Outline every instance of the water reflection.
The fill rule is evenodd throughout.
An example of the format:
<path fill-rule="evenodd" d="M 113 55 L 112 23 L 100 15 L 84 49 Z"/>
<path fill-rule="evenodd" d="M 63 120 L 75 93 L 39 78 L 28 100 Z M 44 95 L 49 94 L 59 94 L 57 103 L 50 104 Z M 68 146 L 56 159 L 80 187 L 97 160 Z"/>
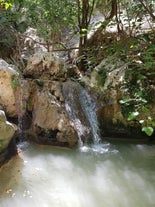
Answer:
<path fill-rule="evenodd" d="M 118 144 L 117 145 L 106 143 L 100 144 L 102 145 L 88 147 L 84 147 L 80 149 L 68 150 L 61 150 L 48 147 L 29 145 L 25 150 L 23 145 L 22 149 L 21 158 L 17 157 L 15 158 L 1 169 L 0 176 L 0 183 L 1 191 L 0 206 L 3 207 L 58 207 L 83 207 L 87 206 L 92 207 L 151 207 L 155 206 L 155 164 L 155 146 Z M 12 189 L 11 193 L 8 189 Z"/>

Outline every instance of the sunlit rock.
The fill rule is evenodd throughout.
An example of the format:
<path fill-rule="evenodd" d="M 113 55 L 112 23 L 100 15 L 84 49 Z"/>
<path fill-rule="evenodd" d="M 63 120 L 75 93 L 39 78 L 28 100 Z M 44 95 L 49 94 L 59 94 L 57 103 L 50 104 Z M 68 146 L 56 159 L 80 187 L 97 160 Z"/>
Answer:
<path fill-rule="evenodd" d="M 139 115 L 134 119 L 130 121 L 128 119 L 129 113 L 134 111 L 134 105 L 136 105 L 136 100 L 142 101 L 141 100 L 142 97 L 136 97 L 137 92 L 146 90 L 146 93 L 151 93 L 151 88 L 144 86 L 142 80 L 136 81 L 135 74 L 131 72 L 131 69 L 128 63 L 126 63 L 118 59 L 117 57 L 113 56 L 114 57 L 109 57 L 103 60 L 94 70 L 91 75 L 89 85 L 95 89 L 94 91 L 98 106 L 97 114 L 100 127 L 103 136 L 124 137 L 139 137 L 146 136 L 145 133 L 142 133 L 142 129 L 143 125 L 140 124 L 140 120 L 144 120 L 146 126 L 148 124 L 148 116 L 155 117 L 153 101 L 153 96 L 151 97 L 152 101 L 151 105 L 147 105 L 148 111 L 146 112 L 142 112 L 142 106 L 146 106 L 144 102 L 137 102 L 139 105 Z M 133 99 L 133 105 L 128 106 L 124 104 L 124 105 L 120 103 L 120 100 L 124 100 L 128 98 Z"/>
<path fill-rule="evenodd" d="M 16 126 L 7 121 L 4 111 L 0 110 L 0 166 L 8 159 L 14 154 L 16 153 L 16 148 L 14 144 L 13 137 L 14 134 L 17 128 L 16 127 Z"/>
<path fill-rule="evenodd" d="M 71 147 L 75 145 L 77 142 L 77 135 L 72 125 L 66 112 L 64 104 L 64 100 L 61 89 L 61 83 L 56 81 L 44 81 L 46 82 L 42 82 L 42 86 L 35 85 L 37 86 L 33 95 L 32 120 L 32 129 L 31 129 L 34 136 L 34 140 L 39 143 L 43 144 L 47 144 L 61 146 L 67 146 Z"/>
<path fill-rule="evenodd" d="M 62 78 L 64 81 L 66 72 L 65 70 L 65 66 L 63 62 L 59 59 L 57 58 L 51 53 L 39 52 L 41 53 L 36 53 L 29 58 L 28 64 L 24 72 L 25 76 L 29 77 L 38 78 L 42 78 L 47 79 L 51 78 L 53 79 L 57 79 L 61 80 Z"/>
<path fill-rule="evenodd" d="M 0 59 L 0 108 L 4 110 L 10 117 L 13 117 L 17 115 L 15 103 L 15 93 L 14 93 L 17 86 L 18 86 L 18 82 L 17 78 L 19 75 L 19 73 L 15 70 L 7 63 L 4 60 Z"/>

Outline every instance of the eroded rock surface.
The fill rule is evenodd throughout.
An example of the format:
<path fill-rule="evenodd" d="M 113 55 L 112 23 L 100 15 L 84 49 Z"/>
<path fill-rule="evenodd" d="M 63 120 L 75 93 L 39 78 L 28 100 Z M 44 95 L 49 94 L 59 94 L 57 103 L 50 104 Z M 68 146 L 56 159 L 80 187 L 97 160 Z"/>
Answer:
<path fill-rule="evenodd" d="M 6 113 L 11 117 L 17 116 L 16 106 L 15 101 L 15 88 L 17 87 L 18 83 L 17 78 L 19 75 L 19 73 L 15 70 L 7 63 L 4 60 L 0 59 L 0 108 L 4 110 L 5 110 Z"/>
<path fill-rule="evenodd" d="M 39 52 L 41 53 L 36 53 L 29 58 L 28 64 L 24 72 L 25 76 L 42 79 L 59 79 L 59 80 L 63 79 L 64 81 L 66 72 L 65 67 L 65 65 L 61 60 L 56 57 L 51 53 L 43 52 Z"/>
<path fill-rule="evenodd" d="M 155 99 L 154 92 L 150 85 L 148 84 L 149 82 L 145 76 L 145 75 L 140 79 L 135 78 L 135 73 L 132 73 L 132 69 L 130 65 L 120 60 L 115 57 L 109 57 L 101 62 L 101 64 L 97 66 L 93 72 L 92 71 L 91 78 L 89 83 L 93 88 L 97 87 L 97 91 L 95 95 L 98 103 L 98 108 L 97 113 L 101 131 L 103 137 L 105 136 L 122 137 L 139 138 L 147 136 L 142 130 L 142 126 L 151 126 L 148 121 L 148 117 L 152 117 L 153 121 L 155 118 L 154 101 Z M 138 112 L 135 118 L 128 119 L 129 115 L 133 112 Z M 129 100 L 129 103 L 125 104 L 120 104 L 125 102 L 122 100 Z M 143 106 L 147 108 L 147 110 L 143 111 Z M 141 120 L 143 121 L 141 125 Z"/>
<path fill-rule="evenodd" d="M 77 142 L 77 134 L 74 129 L 72 125 L 66 112 L 64 104 L 64 100 L 62 92 L 62 86 L 60 82 L 54 81 L 46 81 L 41 83 L 44 84 L 40 87 L 36 85 L 36 89 L 33 97 L 32 122 L 32 132 L 35 136 L 35 141 L 39 142 L 38 143 L 55 145 L 62 146 L 67 146 L 71 147 L 75 145 Z"/>
<path fill-rule="evenodd" d="M 13 155 L 16 154 L 16 148 L 15 143 L 13 138 L 14 134 L 17 129 L 17 127 L 13 124 L 7 121 L 4 111 L 0 110 L 0 166 L 6 161 Z"/>
<path fill-rule="evenodd" d="M 51 145 L 73 147 L 77 142 L 77 134 L 66 112 L 64 100 L 62 92 L 62 85 L 61 81 L 64 81 L 66 72 L 64 63 L 63 63 L 49 53 L 37 53 L 30 58 L 29 62 L 24 74 L 26 79 L 19 77 L 19 73 L 15 71 L 12 67 L 4 61 L 0 59 L 0 107 L 6 112 L 9 117 L 18 119 L 18 123 L 20 135 L 41 144 L 47 144 Z"/>

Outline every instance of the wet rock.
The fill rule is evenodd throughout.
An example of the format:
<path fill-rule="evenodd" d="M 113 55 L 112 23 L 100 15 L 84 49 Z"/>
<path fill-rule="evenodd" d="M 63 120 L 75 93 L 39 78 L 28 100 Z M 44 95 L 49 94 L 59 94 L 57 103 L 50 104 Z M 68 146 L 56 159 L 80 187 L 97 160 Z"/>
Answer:
<path fill-rule="evenodd" d="M 15 142 L 13 137 L 16 130 L 17 129 L 16 126 L 7 121 L 4 111 L 0 110 L 0 166 L 5 162 L 12 156 L 15 154 L 16 154 L 16 147 Z"/>
<path fill-rule="evenodd" d="M 72 125 L 66 112 L 64 104 L 64 100 L 61 88 L 61 83 L 56 81 L 43 81 L 41 87 L 37 85 L 33 94 L 32 106 L 32 124 L 31 131 L 33 135 L 31 138 L 35 141 L 41 144 L 49 144 L 59 146 L 66 146 L 70 147 L 74 146 L 77 142 L 77 135 Z"/>

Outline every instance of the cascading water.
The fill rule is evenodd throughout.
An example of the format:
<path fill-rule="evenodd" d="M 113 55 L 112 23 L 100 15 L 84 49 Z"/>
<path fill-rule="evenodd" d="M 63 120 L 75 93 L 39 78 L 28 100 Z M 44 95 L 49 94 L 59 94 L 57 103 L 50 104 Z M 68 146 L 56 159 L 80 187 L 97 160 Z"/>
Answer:
<path fill-rule="evenodd" d="M 23 129 L 24 128 L 23 123 L 23 117 L 25 112 L 26 106 L 26 101 L 24 101 L 24 98 L 25 90 L 27 90 L 27 86 L 26 88 L 25 83 L 23 79 L 19 79 L 19 86 L 16 92 L 16 108 L 18 116 L 18 132 L 19 142 L 22 142 L 24 140 L 24 136 Z"/>
<path fill-rule="evenodd" d="M 100 141 L 99 130 L 96 114 L 95 109 L 96 105 L 95 102 L 84 88 L 77 83 L 69 81 L 66 83 L 64 83 L 63 89 L 65 100 L 66 109 L 69 115 L 69 116 L 73 123 L 78 134 L 81 143 L 83 142 L 87 144 L 90 139 L 90 137 L 95 145 L 99 144 Z"/>
<path fill-rule="evenodd" d="M 23 114 L 23 84 L 22 80 L 18 81 L 20 82 L 20 86 L 18 98 L 18 126 L 19 136 L 19 140 L 20 142 L 23 138 L 23 120 L 22 122 Z"/>
<path fill-rule="evenodd" d="M 98 124 L 95 108 L 96 108 L 96 104 L 94 100 L 91 97 L 86 90 L 82 89 L 82 86 L 80 91 L 79 89 L 79 98 L 83 111 L 85 114 L 90 124 L 91 130 L 93 136 L 93 140 L 94 144 L 98 145 L 100 141 L 99 130 Z"/>
<path fill-rule="evenodd" d="M 79 85 L 80 84 L 69 81 L 69 82 L 64 83 L 63 87 L 63 91 L 65 100 L 65 106 L 68 114 L 70 118 L 74 125 L 75 129 L 77 132 L 79 138 L 79 142 L 80 146 L 82 146 L 84 141 L 85 143 L 87 139 L 90 135 L 90 125 L 84 113 L 83 112 L 79 98 Z"/>

